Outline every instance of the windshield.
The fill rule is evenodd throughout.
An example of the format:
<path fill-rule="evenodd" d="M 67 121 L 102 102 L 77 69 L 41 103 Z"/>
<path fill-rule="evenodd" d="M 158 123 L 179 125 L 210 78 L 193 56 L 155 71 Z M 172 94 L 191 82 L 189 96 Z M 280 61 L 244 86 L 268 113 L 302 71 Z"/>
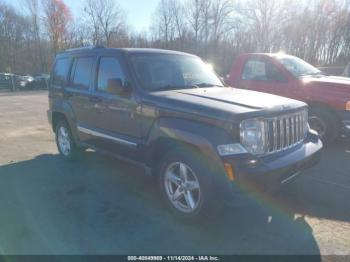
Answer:
<path fill-rule="evenodd" d="M 131 57 L 131 62 L 138 79 L 141 84 L 143 89 L 150 91 L 174 89 L 194 88 L 203 87 L 209 87 L 218 86 L 223 87 L 222 83 L 213 71 L 202 60 L 197 57 L 192 56 L 167 54 L 133 54 Z"/>
<path fill-rule="evenodd" d="M 311 75 L 318 75 L 322 74 L 321 71 L 316 68 L 303 60 L 299 58 L 291 56 L 280 56 L 282 57 L 277 57 L 277 58 L 287 70 L 291 73 L 296 77 L 299 77 Z"/>

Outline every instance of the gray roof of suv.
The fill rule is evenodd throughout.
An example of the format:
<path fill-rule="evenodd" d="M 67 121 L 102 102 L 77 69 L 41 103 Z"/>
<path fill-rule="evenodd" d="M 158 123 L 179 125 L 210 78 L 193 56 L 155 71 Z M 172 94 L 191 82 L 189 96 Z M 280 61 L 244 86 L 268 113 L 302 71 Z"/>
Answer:
<path fill-rule="evenodd" d="M 100 53 L 98 52 L 105 53 L 116 52 L 134 54 L 134 53 L 145 54 L 174 54 L 181 55 L 194 56 L 192 55 L 187 53 L 176 51 L 160 49 L 144 48 L 106 48 L 99 46 L 88 46 L 90 47 L 85 47 L 79 48 L 69 49 L 59 53 L 59 55 L 63 55 L 81 53 Z"/>

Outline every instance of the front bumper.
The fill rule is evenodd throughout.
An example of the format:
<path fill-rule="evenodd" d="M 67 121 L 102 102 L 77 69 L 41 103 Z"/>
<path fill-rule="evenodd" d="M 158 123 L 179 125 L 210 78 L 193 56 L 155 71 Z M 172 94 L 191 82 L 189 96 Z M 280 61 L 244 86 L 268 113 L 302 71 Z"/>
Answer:
<path fill-rule="evenodd" d="M 310 132 L 304 143 L 283 152 L 260 158 L 248 154 L 234 157 L 226 158 L 224 161 L 233 167 L 236 179 L 232 184 L 233 189 L 237 187 L 244 189 L 262 191 L 273 191 L 290 182 L 304 171 L 318 163 L 322 147 L 322 143 L 318 137 L 318 135 Z"/>

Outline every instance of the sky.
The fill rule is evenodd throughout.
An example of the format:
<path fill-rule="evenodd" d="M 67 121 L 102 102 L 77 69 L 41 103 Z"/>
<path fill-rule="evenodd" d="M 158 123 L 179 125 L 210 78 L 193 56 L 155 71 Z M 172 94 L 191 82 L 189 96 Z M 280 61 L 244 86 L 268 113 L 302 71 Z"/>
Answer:
<path fill-rule="evenodd" d="M 124 9 L 127 15 L 127 21 L 130 26 L 136 31 L 145 31 L 149 29 L 151 23 L 151 19 L 154 12 L 159 1 L 160 0 L 120 0 L 116 2 L 118 2 L 120 6 Z M 76 19 L 79 18 L 79 14 L 83 12 L 83 7 L 85 3 L 85 0 L 63 0 L 69 8 L 70 8 Z M 22 0 L 6 0 L 4 1 L 11 4 L 15 7 L 21 10 L 23 9 Z"/>

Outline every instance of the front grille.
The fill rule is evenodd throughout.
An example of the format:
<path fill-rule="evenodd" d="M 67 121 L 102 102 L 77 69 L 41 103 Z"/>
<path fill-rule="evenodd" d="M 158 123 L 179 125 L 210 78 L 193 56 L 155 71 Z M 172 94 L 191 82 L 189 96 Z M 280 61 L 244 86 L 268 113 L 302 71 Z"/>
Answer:
<path fill-rule="evenodd" d="M 308 116 L 307 109 L 299 112 L 268 119 L 266 123 L 267 133 L 267 142 L 268 153 L 273 153 L 281 151 L 289 148 L 294 146 L 298 144 L 304 140 L 307 134 L 308 124 L 307 126 Z"/>

